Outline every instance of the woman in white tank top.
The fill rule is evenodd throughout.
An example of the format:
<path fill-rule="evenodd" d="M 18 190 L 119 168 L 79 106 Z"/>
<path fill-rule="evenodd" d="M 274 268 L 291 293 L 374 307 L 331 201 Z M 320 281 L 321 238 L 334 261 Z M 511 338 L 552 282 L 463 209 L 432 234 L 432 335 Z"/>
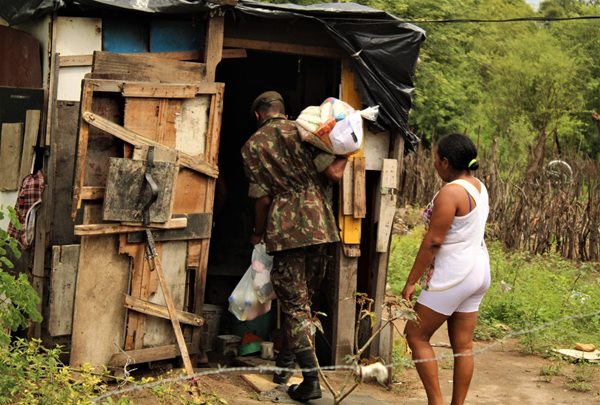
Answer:
<path fill-rule="evenodd" d="M 485 226 L 489 212 L 488 193 L 482 182 L 472 176 L 471 171 L 478 168 L 476 147 L 468 137 L 460 134 L 451 134 L 441 139 L 438 144 L 434 163 L 437 173 L 446 184 L 436 195 L 424 215 L 428 228 L 402 293 L 403 298 L 411 302 L 417 282 L 422 278 L 426 278 L 426 284 L 414 307 L 420 321 L 407 323 L 405 334 L 416 364 L 417 370 L 427 393 L 429 405 L 443 404 L 443 400 L 439 382 L 437 361 L 416 361 L 436 358 L 429 341 L 432 335 L 444 322 L 448 321 L 448 332 L 452 348 L 455 355 L 452 400 L 452 405 L 458 405 L 464 403 L 473 373 L 474 361 L 472 354 L 473 338 L 480 303 L 490 284 L 489 258 L 484 241 Z"/>

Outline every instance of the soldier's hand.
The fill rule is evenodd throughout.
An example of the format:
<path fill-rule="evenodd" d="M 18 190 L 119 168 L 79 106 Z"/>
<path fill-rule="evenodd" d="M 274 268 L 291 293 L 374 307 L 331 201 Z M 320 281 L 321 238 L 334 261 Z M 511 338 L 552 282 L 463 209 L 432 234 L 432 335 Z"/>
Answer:
<path fill-rule="evenodd" d="M 260 234 L 253 233 L 250 238 L 250 243 L 253 247 L 254 246 L 262 242 L 263 236 L 264 235 Z"/>

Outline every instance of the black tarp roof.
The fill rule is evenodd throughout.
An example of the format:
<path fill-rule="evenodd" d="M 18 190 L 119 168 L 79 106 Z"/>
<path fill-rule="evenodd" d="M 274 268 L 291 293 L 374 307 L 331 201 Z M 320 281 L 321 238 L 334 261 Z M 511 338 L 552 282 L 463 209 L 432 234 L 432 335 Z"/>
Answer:
<path fill-rule="evenodd" d="M 310 19 L 322 23 L 335 41 L 354 61 L 359 82 L 361 97 L 364 105 L 380 105 L 379 127 L 401 133 L 413 147 L 419 139 L 409 131 L 407 124 L 413 90 L 413 75 L 421 44 L 425 38 L 425 31 L 415 25 L 405 22 L 383 11 L 353 3 L 329 3 L 304 6 L 293 4 L 276 4 L 242 0 L 233 8 L 233 12 L 246 14 L 269 19 Z M 12 25 L 67 7 L 79 9 L 90 12 L 96 9 L 127 9 L 150 13 L 161 13 L 180 14 L 200 12 L 220 7 L 231 7 L 203 0 L 26 0 L 22 1 L 0 0 L 0 16 Z"/>

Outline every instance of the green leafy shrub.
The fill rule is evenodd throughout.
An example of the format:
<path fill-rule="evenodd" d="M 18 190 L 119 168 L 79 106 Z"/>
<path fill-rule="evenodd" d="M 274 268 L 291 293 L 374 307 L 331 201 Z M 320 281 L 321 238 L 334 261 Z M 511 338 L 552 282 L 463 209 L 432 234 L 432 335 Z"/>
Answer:
<path fill-rule="evenodd" d="M 16 277 L 6 271 L 15 267 L 10 259 L 10 254 L 18 259 L 21 254 L 17 241 L 8 234 L 5 230 L 0 228 L 0 345 L 7 345 L 10 341 L 10 331 L 14 331 L 21 327 L 27 326 L 29 318 L 39 323 L 43 318 L 37 309 L 40 300 L 34 289 L 30 285 L 25 274 L 20 274 Z M 9 207 L 7 211 L 11 222 L 18 230 L 21 226 L 17 220 L 15 210 Z M 4 219 L 4 212 L 0 206 L 0 220 Z"/>
<path fill-rule="evenodd" d="M 60 347 L 49 349 L 44 348 L 39 340 L 32 340 L 16 339 L 10 345 L 0 347 L 0 404 L 11 404 L 15 403 L 38 404 L 89 403 L 93 397 L 106 390 L 106 384 L 102 381 L 107 372 L 97 372 L 88 365 L 84 365 L 80 370 L 75 371 L 65 366 L 59 359 L 61 351 Z"/>

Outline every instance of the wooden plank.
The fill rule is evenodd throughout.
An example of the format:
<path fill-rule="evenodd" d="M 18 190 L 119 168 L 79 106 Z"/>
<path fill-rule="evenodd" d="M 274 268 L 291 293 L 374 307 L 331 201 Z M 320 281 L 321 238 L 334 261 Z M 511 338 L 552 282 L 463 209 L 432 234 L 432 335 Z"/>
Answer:
<path fill-rule="evenodd" d="M 222 59 L 224 30 L 224 15 L 215 15 L 210 17 L 209 16 L 205 47 L 205 57 L 206 67 L 205 80 L 209 82 L 214 82 L 215 80 L 217 66 Z"/>
<path fill-rule="evenodd" d="M 376 252 L 386 252 L 389 247 L 391 233 L 394 217 L 396 211 L 397 193 L 397 159 L 384 159 L 380 180 L 379 192 L 380 196 L 379 212 L 373 213 L 377 219 Z"/>
<path fill-rule="evenodd" d="M 388 272 L 390 251 L 389 246 L 391 238 L 388 238 L 388 244 L 384 253 L 379 253 L 375 255 L 375 260 L 371 267 L 376 269 L 372 276 L 372 284 L 375 288 L 370 293 L 374 300 L 375 318 L 377 322 L 374 328 L 378 328 L 384 320 L 382 306 L 385 301 L 386 285 Z M 381 332 L 381 335 L 375 338 L 372 344 L 370 355 L 380 357 L 388 364 L 392 362 L 393 338 L 394 328 L 390 326 Z M 391 144 L 390 159 L 396 161 L 396 177 L 392 180 L 388 174 L 384 182 L 382 179 L 382 184 L 391 188 L 399 188 L 400 173 L 402 169 L 404 154 L 404 138 L 399 134 L 394 134 L 393 145 Z M 397 194 L 387 194 L 392 196 L 397 199 Z M 393 202 L 394 208 L 397 202 Z"/>
<path fill-rule="evenodd" d="M 146 227 L 141 225 L 134 225 L 112 224 L 108 223 L 106 224 L 84 224 L 75 226 L 75 235 L 81 236 L 100 235 L 145 231 Z M 147 227 L 157 229 L 174 229 L 185 228 L 187 225 L 187 218 L 174 218 L 164 223 L 152 223 Z"/>
<path fill-rule="evenodd" d="M 157 98 L 125 98 L 125 104 L 123 122 L 123 127 L 159 144 L 161 144 L 159 132 L 159 119 L 164 116 L 164 110 L 162 113 L 160 108 L 165 109 L 164 100 Z M 175 144 L 166 146 L 174 148 Z"/>
<path fill-rule="evenodd" d="M 271 374 L 241 374 L 241 378 L 248 384 L 258 393 L 268 392 L 273 390 L 277 388 L 279 384 L 273 383 Z M 299 384 L 302 380 L 302 378 L 296 375 L 297 376 L 292 376 L 288 383 L 289 384 Z M 278 400 L 273 402 L 279 402 Z"/>
<path fill-rule="evenodd" d="M 122 93 L 124 97 L 162 98 L 193 98 L 200 94 L 213 94 L 217 92 L 218 88 L 217 83 L 174 84 L 170 83 L 156 83 L 134 82 L 122 82 Z"/>
<path fill-rule="evenodd" d="M 246 58 L 247 56 L 247 51 L 246 49 L 236 48 L 226 48 L 228 49 L 223 49 L 222 54 L 222 58 L 225 59 L 242 58 Z"/>
<path fill-rule="evenodd" d="M 353 178 L 354 182 L 353 187 L 353 217 L 356 219 L 366 217 L 366 163 L 364 157 L 355 157 L 353 167 Z"/>
<path fill-rule="evenodd" d="M 173 188 L 178 169 L 174 163 L 160 162 L 155 162 L 148 169 L 148 162 L 144 160 L 139 160 L 116 158 L 110 158 L 109 176 L 108 176 L 103 208 L 103 221 L 126 221 L 141 222 L 143 218 L 143 207 L 152 196 L 150 188 L 145 185 L 145 176 L 148 170 L 158 188 L 158 194 L 156 199 L 149 208 L 149 222 L 154 223 L 164 223 L 171 219 Z"/>
<path fill-rule="evenodd" d="M 212 213 L 192 213 L 187 215 L 187 226 L 183 229 L 178 229 L 159 231 L 154 231 L 153 234 L 156 241 L 167 241 L 184 240 L 189 241 L 193 240 L 210 238 L 212 227 Z M 127 236 L 128 243 L 142 243 L 146 241 L 146 236 L 144 232 L 138 232 L 134 233 L 129 233 Z"/>
<path fill-rule="evenodd" d="M 59 56 L 59 66 L 62 67 L 85 66 L 92 66 L 93 58 L 93 54 L 86 54 L 84 55 L 63 55 Z"/>
<path fill-rule="evenodd" d="M 202 57 L 204 53 L 200 51 L 179 51 L 177 52 L 136 52 L 135 55 L 142 55 L 153 56 L 161 58 L 189 61 L 199 61 Z M 233 48 L 228 49 L 223 49 L 223 59 L 244 58 L 248 56 L 248 54 L 245 49 Z"/>
<path fill-rule="evenodd" d="M 298 55 L 313 56 L 327 58 L 338 58 L 347 56 L 343 51 L 338 48 L 333 48 L 285 43 L 280 42 L 239 38 L 225 37 L 223 41 L 223 46 L 228 47 L 233 47 L 266 51 L 275 52 Z"/>
<path fill-rule="evenodd" d="M 187 374 L 192 375 L 194 371 L 189 355 L 189 353 L 184 339 L 181 327 L 177 314 L 177 310 L 166 278 L 159 258 L 158 256 L 148 259 L 151 261 L 155 271 L 158 276 L 163 297 L 167 307 L 168 313 L 176 339 L 177 343 Z M 188 251 L 184 248 L 184 254 Z M 185 243 L 178 243 L 185 246 Z M 185 280 L 185 275 L 183 279 Z"/>
<path fill-rule="evenodd" d="M 187 266 L 189 268 L 193 268 L 197 270 L 199 268 L 200 264 L 201 251 L 202 245 L 197 241 L 191 241 L 188 243 Z"/>
<path fill-rule="evenodd" d="M 120 234 L 120 241 L 119 252 L 130 256 L 132 264 L 131 274 L 130 291 L 131 295 L 141 299 L 148 300 L 150 296 L 156 292 L 155 273 L 151 272 L 145 257 L 146 250 L 144 244 L 129 244 L 127 243 L 125 234 Z M 125 350 L 140 349 L 143 347 L 143 338 L 145 334 L 145 327 L 146 315 L 134 311 L 127 314 L 127 332 L 124 346 Z M 158 251 L 162 249 L 161 246 L 157 246 Z"/>
<path fill-rule="evenodd" d="M 37 142 L 40 125 L 40 116 L 41 112 L 38 110 L 27 110 L 26 115 L 25 130 L 23 138 L 23 144 L 20 164 L 19 177 L 19 183 L 29 174 L 31 174 L 32 167 L 35 154 L 34 148 Z"/>
<path fill-rule="evenodd" d="M 129 270 L 129 257 L 119 255 L 117 247 L 117 237 L 113 235 L 101 236 L 82 236 L 81 241 L 81 248 L 76 290 L 73 323 L 72 342 L 70 364 L 77 367 L 87 362 L 95 366 L 106 365 L 117 347 L 123 347 L 125 315 L 123 308 L 124 295 L 128 290 Z"/>
<path fill-rule="evenodd" d="M 198 82 L 202 80 L 206 70 L 206 66 L 199 63 L 181 61 L 153 56 L 146 54 L 123 54 L 94 51 L 93 72 L 97 73 L 123 75 L 124 78 L 133 74 L 139 80 L 153 82 L 180 83 Z"/>
<path fill-rule="evenodd" d="M 76 56 L 93 54 L 93 52 L 102 48 L 102 20 L 98 18 L 72 17 L 58 17 L 55 19 L 56 35 L 53 39 L 56 43 L 56 47 L 55 51 L 63 57 L 74 55 Z M 90 65 L 72 65 L 68 67 L 60 67 L 58 74 L 58 80 L 56 81 L 57 95 L 56 100 L 80 101 L 81 81 L 85 75 L 91 71 Z M 61 58 L 59 56 L 56 61 L 58 67 Z"/>
<path fill-rule="evenodd" d="M 346 257 L 339 245 L 336 249 L 336 261 L 337 271 L 334 272 L 334 304 L 333 313 L 332 360 L 333 364 L 344 364 L 346 356 L 353 353 L 354 345 L 354 329 L 356 312 L 355 297 L 357 285 L 357 277 L 358 259 Z"/>
<path fill-rule="evenodd" d="M 209 129 L 210 121 L 211 101 L 215 98 L 210 96 L 200 96 L 195 98 L 183 100 L 181 104 L 181 111 L 175 119 L 175 138 L 176 148 L 180 151 L 184 151 L 194 156 L 205 154 L 207 136 Z"/>
<path fill-rule="evenodd" d="M 82 188 L 80 194 L 80 198 L 83 200 L 99 200 L 104 198 L 105 191 L 105 187 L 91 187 L 87 186 Z"/>
<path fill-rule="evenodd" d="M 113 367 L 121 367 L 127 364 L 128 359 L 132 360 L 133 364 L 138 364 L 153 361 L 165 360 L 174 358 L 180 355 L 177 345 L 173 344 L 174 345 L 168 345 L 156 347 L 117 352 L 112 355 L 108 363 L 108 366 Z M 190 350 L 190 354 L 196 351 Z"/>
<path fill-rule="evenodd" d="M 11 123 L 13 124 L 4 123 L 2 127 L 0 143 L 0 173 L 3 173 L 0 177 L 0 191 L 14 191 L 19 189 L 19 180 L 20 160 L 22 152 L 23 128 L 23 123 Z"/>
<path fill-rule="evenodd" d="M 123 142 L 107 133 L 92 126 L 89 130 L 89 134 L 84 182 L 84 186 L 88 186 L 105 187 L 108 175 L 109 161 L 110 157 L 121 157 Z M 121 97 L 116 94 L 110 94 L 94 93 L 92 104 L 92 112 L 99 115 L 112 122 L 121 122 L 122 114 Z"/>
<path fill-rule="evenodd" d="M 354 170 L 353 167 L 353 159 L 348 160 L 346 165 L 344 171 L 341 184 L 342 210 L 343 215 L 353 215 L 354 199 L 353 186 L 354 182 L 353 175 Z"/>
<path fill-rule="evenodd" d="M 48 331 L 51 336 L 59 336 L 70 335 L 72 331 L 72 324 L 76 281 L 79 259 L 80 245 L 52 246 L 52 266 L 50 282 L 49 299 Z"/>
<path fill-rule="evenodd" d="M 186 291 L 185 287 L 187 275 L 186 266 L 187 243 L 184 241 L 176 241 L 174 242 L 157 242 L 157 249 L 161 262 L 165 281 L 173 300 L 174 308 L 178 310 L 184 310 Z M 173 325 L 170 321 L 159 318 L 145 316 L 143 322 L 144 328 L 141 342 L 143 347 L 149 347 L 160 346 L 168 344 L 176 343 L 177 339 L 174 333 Z M 166 302 L 160 283 L 159 275 L 156 270 L 152 271 L 152 265 L 148 262 L 148 266 L 144 268 L 144 272 L 151 273 L 143 275 L 143 281 L 148 284 L 144 286 L 142 292 L 148 296 L 140 298 L 158 305 L 165 306 Z M 131 295 L 136 296 L 132 291 Z"/>
<path fill-rule="evenodd" d="M 82 87 L 81 106 L 79 126 L 79 132 L 77 146 L 77 150 L 75 174 L 73 193 L 73 201 L 71 213 L 71 217 L 74 219 L 78 210 L 81 206 L 81 192 L 84 185 L 86 163 L 87 157 L 88 140 L 90 125 L 82 119 L 81 115 L 84 111 L 92 111 L 93 84 L 92 82 L 84 80 Z"/>
<path fill-rule="evenodd" d="M 382 169 L 382 161 L 388 157 L 390 144 L 390 135 L 388 131 L 373 133 L 364 128 L 364 152 L 366 160 L 366 170 L 379 171 Z"/>
<path fill-rule="evenodd" d="M 154 147 L 154 161 L 157 162 L 178 163 L 178 151 L 170 148 L 160 147 Z M 136 160 L 146 160 L 148 154 L 149 146 L 142 145 L 134 147 L 132 159 Z"/>
<path fill-rule="evenodd" d="M 125 141 L 133 145 L 143 145 L 160 146 L 161 144 L 150 140 L 138 134 L 88 111 L 82 113 L 83 120 L 91 125 L 109 133 L 116 137 Z M 190 169 L 214 178 L 218 177 L 218 170 L 215 166 L 201 160 L 197 157 L 180 152 L 180 164 Z"/>
<path fill-rule="evenodd" d="M 155 57 L 177 60 L 182 61 L 196 61 L 200 60 L 201 56 L 201 52 L 197 50 L 192 50 L 190 51 L 162 52 L 151 52 L 129 53 L 121 53 L 127 55 L 139 55 Z"/>
<path fill-rule="evenodd" d="M 52 140 L 51 152 L 56 159 L 54 186 L 52 192 L 54 196 L 54 202 L 52 212 L 52 233 L 50 245 L 67 245 L 79 243 L 79 239 L 74 234 L 74 222 L 70 217 L 72 205 L 72 198 L 77 137 L 78 136 L 79 102 L 57 101 L 57 107 L 56 130 Z"/>
<path fill-rule="evenodd" d="M 352 67 L 352 61 L 345 57 L 341 62 L 341 76 L 340 99 L 348 103 L 355 108 L 360 109 L 362 104 L 356 86 L 354 71 Z M 361 236 L 361 218 L 356 218 L 352 215 L 343 215 L 343 206 L 340 206 L 338 217 L 338 221 L 341 231 L 341 239 L 344 244 L 352 244 L 356 245 L 360 244 Z M 358 249 L 349 247 L 344 250 L 349 254 L 360 254 Z M 349 162 L 356 157 L 364 156 L 362 147 L 361 150 L 349 158 Z M 340 202 L 344 199 L 340 194 Z M 354 185 L 354 178 L 352 182 Z"/>
<path fill-rule="evenodd" d="M 52 215 L 54 204 L 54 197 L 53 193 L 56 162 L 56 154 L 43 155 L 43 168 L 46 175 L 45 180 L 46 186 L 43 193 L 41 206 L 38 211 L 35 232 L 32 275 L 32 286 L 40 298 L 37 308 L 39 312 L 43 314 L 43 304 L 46 298 L 46 252 L 52 227 Z M 55 137 L 56 123 L 56 82 L 58 78 L 57 53 L 51 52 L 49 91 L 45 100 L 45 114 L 42 125 L 45 130 L 40 132 L 39 146 L 50 146 Z M 36 322 L 30 327 L 28 337 L 33 338 L 42 338 L 42 322 Z"/>
<path fill-rule="evenodd" d="M 125 295 L 125 307 L 138 312 L 166 319 L 170 319 L 167 307 L 133 297 L 129 295 Z M 204 325 L 204 319 L 199 315 L 184 311 L 178 310 L 177 315 L 179 322 L 189 325 L 196 326 L 200 326 Z"/>

